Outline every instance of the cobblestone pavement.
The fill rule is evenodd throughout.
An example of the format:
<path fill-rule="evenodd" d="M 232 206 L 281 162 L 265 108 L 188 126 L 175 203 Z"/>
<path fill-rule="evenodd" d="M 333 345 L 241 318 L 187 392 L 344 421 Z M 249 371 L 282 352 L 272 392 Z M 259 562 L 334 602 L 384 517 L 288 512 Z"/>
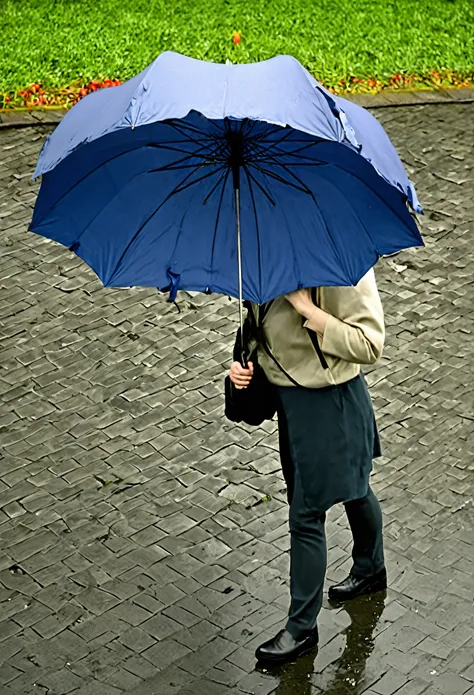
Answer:
<path fill-rule="evenodd" d="M 345 608 L 323 607 L 319 653 L 273 673 L 255 670 L 253 649 L 284 621 L 288 600 L 287 512 L 273 424 L 252 431 L 230 425 L 222 417 L 222 382 L 236 326 L 236 305 L 225 298 L 182 295 L 180 314 L 154 291 L 104 290 L 86 267 L 63 248 L 26 232 L 37 188 L 29 179 L 47 128 L 42 126 L 0 133 L 0 695 L 229 695 L 297 695 L 363 693 L 370 695 L 474 695 L 473 545 L 474 355 L 474 236 L 474 104 L 387 109 L 377 112 L 401 152 L 424 203 L 426 249 L 384 260 L 377 272 L 386 311 L 388 345 L 382 363 L 369 374 L 386 454 L 376 466 L 373 484 L 383 503 L 390 588 L 387 595 L 353 602 Z M 350 534 L 340 509 L 330 513 L 328 582 L 342 579 L 350 567 Z"/>

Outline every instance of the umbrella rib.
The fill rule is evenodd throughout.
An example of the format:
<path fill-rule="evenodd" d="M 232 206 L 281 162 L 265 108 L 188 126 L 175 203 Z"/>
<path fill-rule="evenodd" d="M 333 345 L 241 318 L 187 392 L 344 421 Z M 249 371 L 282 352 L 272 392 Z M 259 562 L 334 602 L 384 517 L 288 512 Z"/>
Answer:
<path fill-rule="evenodd" d="M 194 180 L 189 182 L 184 185 L 181 184 L 173 190 L 172 194 L 176 194 L 184 191 L 219 172 L 220 172 L 227 168 L 227 164 L 224 164 L 212 171 L 205 174 Z M 201 166 L 197 168 L 198 170 Z"/>
<path fill-rule="evenodd" d="M 324 216 L 322 211 L 318 205 L 314 195 L 312 191 L 311 191 L 310 195 L 322 221 L 326 230 L 329 240 L 342 268 L 343 268 L 347 278 L 350 274 L 349 272 L 348 274 L 346 265 L 341 256 L 332 234 Z"/>
<path fill-rule="evenodd" d="M 101 208 L 93 218 L 89 221 L 87 225 L 78 236 L 73 244 L 78 244 L 78 243 L 83 235 L 90 227 L 105 208 Z M 152 171 L 145 172 L 141 171 L 130 179 L 127 183 L 127 185 L 136 178 L 147 173 L 156 173 Z M 116 199 L 121 194 L 123 189 L 122 189 L 115 194 L 111 200 L 109 200 L 107 204 L 110 204 L 111 201 Z M 188 179 L 192 174 L 194 172 L 190 172 L 187 177 L 185 177 L 184 181 Z M 202 165 L 194 167 L 197 171 Z M 155 170 L 158 172 L 161 170 Z M 168 195 L 172 195 L 173 192 Z"/>
<path fill-rule="evenodd" d="M 206 197 L 203 202 L 203 205 L 206 205 L 209 201 L 209 200 L 218 187 L 220 185 L 221 181 L 217 181 L 217 182 L 213 187 L 209 193 Z M 229 170 L 231 169 L 227 168 L 227 174 L 231 171 Z"/>
<path fill-rule="evenodd" d="M 321 210 L 318 205 L 312 190 L 307 187 L 303 189 L 288 181 L 281 179 L 283 183 L 292 186 L 298 190 L 310 195 L 311 198 L 322 220 L 325 227 L 332 247 L 341 264 L 346 272 L 346 269 L 332 235 Z M 286 165 L 278 164 L 303 186 L 305 185 L 297 176 L 286 167 Z M 273 172 L 263 172 L 271 176 Z M 278 180 L 281 178 L 276 175 L 273 175 Z"/>
<path fill-rule="evenodd" d="M 287 164 L 284 164 L 278 161 L 275 161 L 274 164 L 280 167 L 298 183 L 306 193 L 311 193 L 311 189 L 295 174 L 291 170 Z"/>
<path fill-rule="evenodd" d="M 307 159 L 309 163 L 313 163 L 314 159 L 311 157 L 300 154 L 302 152 L 320 143 L 319 139 L 308 144 L 304 147 L 298 148 L 294 150 L 288 151 L 282 149 L 277 145 L 271 147 L 263 148 L 260 144 L 256 144 L 251 150 L 250 154 L 256 158 L 265 157 L 275 157 L 269 152 L 273 150 L 278 154 L 287 157 L 293 157 L 299 159 Z"/>
<path fill-rule="evenodd" d="M 213 238 L 211 254 L 211 277 L 213 280 L 214 266 L 214 257 L 216 240 L 222 205 L 223 200 L 228 179 L 230 172 L 228 168 L 223 176 L 223 183 L 222 190 L 220 195 L 215 224 Z M 222 179 L 218 182 L 218 183 L 222 183 Z M 212 189 L 216 190 L 217 186 Z"/>
<path fill-rule="evenodd" d="M 280 165 L 280 162 L 293 157 L 304 160 L 305 161 L 299 162 L 287 162 L 286 165 L 289 166 L 304 166 L 308 167 L 315 166 L 321 166 L 327 164 L 327 162 L 322 161 L 314 159 L 314 160 L 301 156 L 290 154 L 292 153 L 281 153 L 281 156 L 279 157 L 267 154 L 262 157 L 254 157 L 255 161 L 265 164 L 269 164 Z M 249 160 L 250 162 L 254 161 L 251 157 Z"/>
<path fill-rule="evenodd" d="M 248 164 L 244 164 L 244 168 L 247 174 L 254 182 L 266 197 L 273 206 L 276 206 L 276 202 L 272 197 L 270 194 L 252 173 L 249 169 Z"/>
<path fill-rule="evenodd" d="M 146 146 L 156 149 L 161 149 L 176 152 L 203 159 L 209 159 L 210 153 L 202 154 L 199 151 L 195 152 L 189 152 L 189 150 L 181 149 L 182 148 L 171 147 L 167 145 L 155 143 L 150 143 Z M 199 150 L 204 150 L 209 145 L 205 144 L 200 146 Z"/>
<path fill-rule="evenodd" d="M 177 121 L 174 119 L 170 119 L 162 122 L 179 132 L 186 137 L 192 141 L 194 140 L 185 132 L 187 131 L 191 132 L 202 137 L 204 135 L 207 137 L 221 137 L 220 127 L 210 119 L 207 119 L 207 123 L 213 126 L 217 131 L 216 135 L 211 135 L 205 131 L 200 129 L 193 125 L 185 122 L 181 120 Z"/>
<path fill-rule="evenodd" d="M 345 167 L 338 167 L 336 164 L 336 168 L 339 168 L 355 178 L 372 191 L 384 204 L 388 206 L 397 217 L 406 225 L 407 223 L 395 208 L 371 186 L 362 178 Z M 289 166 L 279 161 L 271 155 L 266 156 L 272 158 L 274 164 L 281 167 L 299 183 L 303 186 L 305 185 L 298 176 L 291 171 L 288 167 Z M 330 162 L 320 162 L 317 166 L 329 166 Z M 305 192 L 309 193 L 313 196 L 312 192 L 308 187 Z M 384 181 L 385 184 L 394 188 L 390 183 Z M 298 166 L 298 164 L 293 164 L 290 166 Z M 266 172 L 269 176 L 273 174 Z M 285 183 L 292 185 L 289 181 Z M 304 164 L 300 164 L 299 166 L 304 166 Z M 312 166 L 316 166 L 315 162 Z M 360 156 L 359 154 L 354 156 Z M 384 180 L 380 177 L 382 181 Z"/>
<path fill-rule="evenodd" d="M 407 220 L 404 220 L 402 216 L 394 208 L 389 202 L 365 181 L 356 174 L 346 169 L 341 169 L 347 173 L 355 178 L 370 189 L 382 202 L 390 208 L 390 209 L 398 218 L 404 225 L 407 225 Z M 384 184 L 392 189 L 397 193 L 405 197 L 405 204 L 407 199 L 406 195 L 400 191 L 394 186 L 388 182 L 374 170 L 375 174 Z M 416 224 L 407 208 L 405 207 L 408 216 L 415 226 L 416 228 Z M 372 166 L 368 161 L 369 166 Z"/>
<path fill-rule="evenodd" d="M 321 210 L 318 205 L 315 197 L 313 191 L 309 188 L 307 186 L 305 192 L 310 195 L 310 196 L 320 215 L 325 227 L 330 240 L 332 246 L 336 254 L 340 261 L 342 267 L 346 270 L 346 269 L 332 235 Z M 303 181 L 292 172 L 288 169 L 286 165 L 281 165 L 284 169 L 289 174 L 303 186 L 305 185 Z"/>
<path fill-rule="evenodd" d="M 380 257 L 380 253 L 378 251 L 373 239 L 368 231 L 364 222 L 352 205 L 349 205 L 353 213 L 358 220 L 365 233 L 369 240 L 374 250 L 378 257 Z M 341 190 L 331 181 L 328 179 L 325 181 L 337 191 Z M 396 215 L 396 213 L 391 206 L 389 206 L 390 210 Z M 373 189 L 369 189 L 377 195 L 378 195 Z M 381 198 L 381 199 L 387 206 L 387 202 Z M 386 185 L 391 185 L 390 183 Z"/>
<path fill-rule="evenodd" d="M 185 216 L 186 218 L 187 211 L 185 210 L 181 219 L 181 224 L 179 228 L 175 243 L 173 252 L 169 258 L 172 259 L 174 255 L 176 252 L 183 229 L 183 223 Z M 230 170 L 227 170 L 227 174 L 222 176 L 219 182 L 217 183 L 221 183 L 223 177 L 228 175 L 229 171 Z M 172 261 L 173 260 L 170 260 L 170 266 L 172 262 Z"/>
<path fill-rule="evenodd" d="M 184 165 L 183 163 L 195 157 L 195 154 L 188 154 L 187 156 L 165 165 L 163 167 L 159 167 L 148 171 L 152 172 L 167 171 L 172 171 L 177 169 L 190 168 L 196 168 L 199 166 L 203 166 L 204 162 L 198 165 L 196 164 L 190 164 Z"/>
<path fill-rule="evenodd" d="M 308 133 L 307 138 L 292 138 L 290 143 L 296 143 L 300 144 L 305 143 L 309 145 L 314 144 L 314 142 L 330 142 L 324 139 L 317 136 L 314 136 Z M 265 140 L 268 135 L 266 132 L 265 134 L 254 136 L 250 139 L 258 145 L 262 139 Z M 309 143 L 308 138 L 314 138 Z M 283 128 L 279 126 L 278 130 L 282 130 Z M 275 144 L 278 144 L 278 140 L 275 140 Z M 269 141 L 269 144 L 272 144 L 272 141 Z M 270 133 L 271 136 L 274 133 Z"/>
<path fill-rule="evenodd" d="M 261 141 L 255 143 L 256 146 L 259 147 L 262 153 L 279 145 L 286 140 L 292 135 L 294 131 L 290 129 L 286 132 L 278 139 L 274 141 L 266 143 L 265 148 L 261 143 Z M 268 134 L 265 135 L 268 137 Z"/>
<path fill-rule="evenodd" d="M 82 183 L 90 176 L 106 165 L 128 154 L 150 147 L 150 142 L 139 147 L 128 149 L 113 156 L 105 160 L 88 172 L 70 188 L 63 193 L 37 222 L 38 225 L 42 223 L 46 216 L 51 213 L 60 202 L 77 186 Z M 182 152 L 190 156 L 200 156 L 199 153 L 193 154 L 191 155 L 188 151 L 184 150 Z M 179 162 L 184 160 L 175 160 Z"/>
<path fill-rule="evenodd" d="M 249 138 L 249 141 L 253 142 L 258 143 L 263 140 L 264 140 L 274 134 L 281 132 L 281 130 L 285 128 L 282 126 L 271 126 L 269 125 L 268 129 L 262 133 L 258 134 L 259 135 L 254 135 Z M 255 121 L 255 124 L 263 122 L 261 121 Z"/>
<path fill-rule="evenodd" d="M 249 138 L 254 137 L 250 135 L 254 129 L 259 121 L 255 120 L 247 119 L 245 119 L 245 124 L 242 128 L 242 131 L 245 138 Z M 247 130 L 246 129 L 244 133 L 244 128 L 248 129 Z"/>
<path fill-rule="evenodd" d="M 193 143 L 199 145 L 202 141 L 203 138 L 209 140 L 215 144 L 222 141 L 222 134 L 213 134 L 193 128 L 188 124 L 181 123 L 178 125 L 177 123 L 169 121 L 164 121 L 164 123 L 173 129 L 186 139 L 187 142 Z M 192 138 L 188 131 L 198 136 L 199 139 L 193 136 Z"/>
<path fill-rule="evenodd" d="M 181 186 L 192 176 L 192 172 L 182 180 L 181 184 L 171 191 L 145 221 L 135 233 L 130 240 L 123 251 L 110 277 L 108 284 L 112 281 L 118 270 L 125 256 L 138 237 L 139 237 L 143 230 L 164 205 L 178 192 L 186 189 Z M 210 174 L 207 174 L 205 178 L 207 178 L 214 173 L 216 173 L 225 167 L 221 167 Z M 192 183 L 197 183 L 200 181 L 198 180 Z"/>
<path fill-rule="evenodd" d="M 303 160 L 305 160 L 308 165 L 312 164 L 316 161 L 314 157 L 307 155 L 300 154 L 303 150 L 309 148 L 302 148 L 297 150 L 291 151 L 287 151 L 276 148 L 275 147 L 275 151 L 277 155 L 287 158 L 293 158 Z M 276 155 L 271 154 L 268 152 L 262 153 L 264 157 L 270 157 L 276 160 Z M 259 153 L 257 150 L 257 156 Z"/>
<path fill-rule="evenodd" d="M 250 164 L 256 169 L 267 176 L 268 176 L 287 186 L 289 186 L 301 192 L 306 193 L 312 192 L 301 182 L 301 186 L 297 185 L 292 182 L 269 170 L 262 167 L 254 162 Z M 283 167 L 285 169 L 285 165 L 278 165 Z M 294 174 L 293 178 L 297 178 Z"/>
<path fill-rule="evenodd" d="M 359 181 L 373 192 L 383 203 L 389 207 L 392 211 L 400 220 L 403 224 L 407 225 L 407 220 L 404 219 L 393 206 L 364 179 L 356 173 L 346 166 L 342 166 L 338 164 L 333 164 L 327 161 L 327 165 L 332 166 L 345 172 Z M 380 182 L 389 187 L 389 189 L 404 197 L 406 202 L 407 196 L 379 175 L 372 164 L 346 146 L 344 146 L 347 151 L 351 153 L 351 157 L 356 157 L 363 162 L 363 167 L 369 166 L 371 170 L 371 174 Z M 334 142 L 333 145 L 339 147 L 339 143 Z M 407 209 L 407 215 L 409 215 L 411 220 L 410 214 Z"/>

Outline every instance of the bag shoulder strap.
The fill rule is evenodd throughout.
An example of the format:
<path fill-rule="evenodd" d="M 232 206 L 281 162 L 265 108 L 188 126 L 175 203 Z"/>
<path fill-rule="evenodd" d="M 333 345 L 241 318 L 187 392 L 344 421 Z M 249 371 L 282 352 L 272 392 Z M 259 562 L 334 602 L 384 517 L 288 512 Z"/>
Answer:
<path fill-rule="evenodd" d="M 268 355 L 273 361 L 279 369 L 293 385 L 297 387 L 304 388 L 284 369 L 275 357 L 271 352 L 266 341 L 262 331 L 262 345 L 265 351 Z"/>
<path fill-rule="evenodd" d="M 302 388 L 300 384 L 285 370 L 270 350 L 265 337 L 263 326 L 264 320 L 273 303 L 273 300 L 265 305 L 259 307 L 259 317 L 257 329 L 257 333 L 258 339 L 267 354 L 272 360 L 278 368 L 294 386 Z"/>
<path fill-rule="evenodd" d="M 257 333 L 258 339 L 267 354 L 272 360 L 278 368 L 293 385 L 301 388 L 305 388 L 300 385 L 282 366 L 271 351 L 266 340 L 263 328 L 263 323 L 266 316 L 273 303 L 274 302 L 270 302 L 265 305 L 259 307 L 258 325 L 256 322 L 252 310 L 250 310 L 254 324 L 257 329 Z M 322 351 L 316 334 L 313 330 L 307 329 L 311 341 L 320 361 L 322 368 L 326 370 L 329 368 L 328 364 Z M 316 288 L 312 288 L 312 300 L 315 305 L 317 305 Z"/>
<path fill-rule="evenodd" d="M 323 353 L 319 344 L 318 338 L 315 332 L 308 328 L 307 329 L 308 333 L 311 340 L 314 348 L 319 358 L 322 368 L 325 370 L 329 368 L 328 364 Z M 311 292 L 312 298 L 313 303 L 317 306 L 316 288 L 312 288 Z"/>

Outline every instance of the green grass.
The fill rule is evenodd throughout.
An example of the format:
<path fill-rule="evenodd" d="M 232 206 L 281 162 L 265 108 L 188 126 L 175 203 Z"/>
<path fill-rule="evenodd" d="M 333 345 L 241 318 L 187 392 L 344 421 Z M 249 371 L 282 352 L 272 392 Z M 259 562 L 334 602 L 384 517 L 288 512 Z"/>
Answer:
<path fill-rule="evenodd" d="M 198 58 L 217 61 L 247 62 L 265 59 L 284 52 L 294 55 L 319 79 L 330 87 L 351 76 L 387 78 L 394 73 L 424 74 L 432 70 L 452 70 L 468 75 L 474 73 L 474 0 L 293 0 L 0 0 L 0 91 L 14 90 L 34 82 L 41 82 L 53 86 L 68 84 L 79 78 L 84 81 L 104 77 L 127 79 L 140 70 L 164 50 L 175 50 Z M 231 41 L 232 30 L 242 31 L 242 44 L 236 48 Z"/>

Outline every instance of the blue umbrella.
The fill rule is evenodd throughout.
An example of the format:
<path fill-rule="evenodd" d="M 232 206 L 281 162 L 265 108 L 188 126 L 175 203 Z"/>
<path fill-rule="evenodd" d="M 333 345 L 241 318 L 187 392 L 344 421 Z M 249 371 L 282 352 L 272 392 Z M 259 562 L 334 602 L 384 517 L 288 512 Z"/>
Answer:
<path fill-rule="evenodd" d="M 167 51 L 136 77 L 121 86 L 95 92 L 78 103 L 65 117 L 44 145 L 35 173 L 43 179 L 30 229 L 67 246 L 91 266 L 105 286 L 150 286 L 169 291 L 172 301 L 179 289 L 223 293 L 260 304 L 302 287 L 355 285 L 381 256 L 424 243 L 406 203 L 419 210 L 416 195 L 396 152 L 382 128 L 368 112 L 354 108 L 326 92 L 293 57 L 283 56 L 251 65 L 221 65 L 198 61 Z"/>

